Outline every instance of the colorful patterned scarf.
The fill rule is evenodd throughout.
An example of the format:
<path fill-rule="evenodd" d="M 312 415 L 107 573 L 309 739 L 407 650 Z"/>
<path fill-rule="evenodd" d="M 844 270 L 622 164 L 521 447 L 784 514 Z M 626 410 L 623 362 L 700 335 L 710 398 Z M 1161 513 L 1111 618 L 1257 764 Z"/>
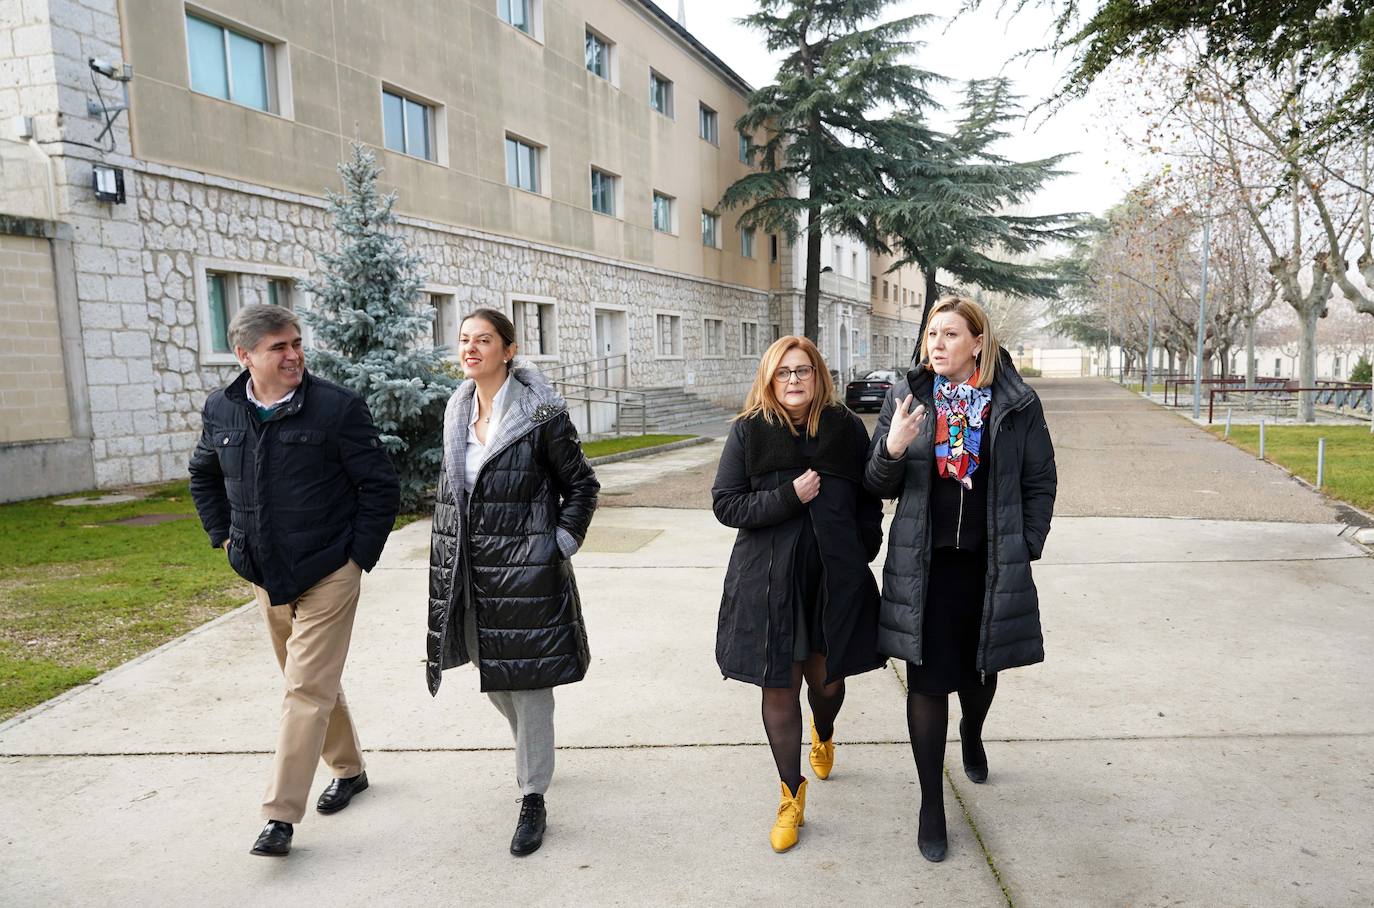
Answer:
<path fill-rule="evenodd" d="M 979 467 L 981 439 L 984 423 L 990 413 L 991 389 L 975 387 L 979 374 L 976 370 L 966 383 L 955 383 L 942 376 L 935 376 L 934 399 L 937 418 L 935 433 L 935 454 L 939 475 L 960 482 L 965 488 L 972 489 L 971 476 Z"/>

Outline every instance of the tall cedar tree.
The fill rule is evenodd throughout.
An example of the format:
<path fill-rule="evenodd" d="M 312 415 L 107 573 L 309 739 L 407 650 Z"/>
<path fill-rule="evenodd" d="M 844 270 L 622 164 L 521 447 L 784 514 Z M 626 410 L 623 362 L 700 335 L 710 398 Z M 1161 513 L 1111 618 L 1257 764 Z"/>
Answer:
<path fill-rule="evenodd" d="M 874 25 L 893 0 L 760 0 L 760 10 L 740 21 L 764 33 L 767 50 L 786 53 L 773 83 L 750 94 L 748 110 L 735 124 L 750 140 L 750 153 L 762 166 L 728 187 L 720 203 L 724 208 L 744 208 L 738 224 L 784 234 L 792 242 L 804 231 L 806 242 L 804 334 L 815 342 L 818 332 L 821 244 L 824 233 L 854 237 L 874 248 L 884 248 L 874 226 L 874 204 L 881 198 L 888 137 L 896 128 L 894 116 L 878 115 L 879 110 L 903 111 L 911 122 L 919 123 L 919 111 L 934 104 L 925 87 L 940 78 L 901 61 L 918 47 L 904 37 L 931 17 L 918 15 Z"/>
<path fill-rule="evenodd" d="M 431 335 L 434 308 L 419 304 L 419 261 L 396 232 L 395 194 L 379 195 L 376 181 L 381 172 L 373 155 L 360 143 L 353 144 L 351 157 L 338 166 L 345 192 L 328 194 L 328 208 L 338 234 L 337 251 L 320 253 L 326 269 L 321 280 L 302 283 L 316 302 L 303 315 L 314 330 L 315 345 L 308 355 L 308 367 L 317 375 L 354 390 L 365 400 L 400 478 L 403 511 L 414 511 L 421 505 L 439 473 L 442 456 L 442 426 L 445 403 L 459 384 L 442 359 L 442 348 L 430 349 L 423 341 Z"/>
<path fill-rule="evenodd" d="M 1021 297 L 1052 298 L 1066 281 L 1057 265 L 1013 261 L 1052 242 L 1071 241 L 1085 230 L 1081 213 L 1038 215 L 1016 214 L 1050 180 L 1064 173 L 1059 167 L 1065 154 L 1028 162 L 1015 162 L 995 152 L 992 147 L 1010 135 L 1002 126 L 1019 116 L 1019 105 L 1006 78 L 968 81 L 964 92 L 963 115 L 951 134 L 932 143 L 929 133 L 919 122 L 897 135 L 890 147 L 888 195 L 881 206 L 878 227 L 899 255 L 894 268 L 913 263 L 921 268 L 925 282 L 925 303 L 921 321 L 922 332 L 931 307 L 939 295 L 939 274 L 944 271 L 960 283 Z"/>

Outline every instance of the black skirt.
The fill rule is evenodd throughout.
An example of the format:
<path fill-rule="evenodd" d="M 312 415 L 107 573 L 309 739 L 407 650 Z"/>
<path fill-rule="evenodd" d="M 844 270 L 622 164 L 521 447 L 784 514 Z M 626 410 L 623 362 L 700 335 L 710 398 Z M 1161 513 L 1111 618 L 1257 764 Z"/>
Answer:
<path fill-rule="evenodd" d="M 908 664 L 908 686 L 913 691 L 934 697 L 982 685 L 976 665 L 984 600 L 987 559 L 986 548 L 971 550 L 941 548 L 933 551 L 923 613 L 921 640 L 922 665 Z"/>
<path fill-rule="evenodd" d="M 803 661 L 813 653 L 823 654 L 827 652 L 822 621 L 825 595 L 823 566 L 814 528 L 808 509 L 798 541 L 794 557 L 793 585 L 790 593 L 793 613 L 793 661 Z"/>

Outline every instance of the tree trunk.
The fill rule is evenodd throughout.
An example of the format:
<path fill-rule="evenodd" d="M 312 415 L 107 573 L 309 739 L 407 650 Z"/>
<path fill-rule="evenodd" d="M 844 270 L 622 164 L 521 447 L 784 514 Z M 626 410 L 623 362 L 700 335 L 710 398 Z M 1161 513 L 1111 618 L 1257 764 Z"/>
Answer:
<path fill-rule="evenodd" d="M 1245 319 L 1246 333 L 1246 368 L 1245 373 L 1246 387 L 1253 387 L 1257 379 L 1257 365 L 1255 349 L 1255 324 L 1257 319 L 1255 315 L 1250 315 Z"/>
<path fill-rule="evenodd" d="M 1316 377 L 1316 338 L 1317 326 L 1322 310 L 1317 306 L 1309 306 L 1299 311 L 1302 336 L 1299 357 L 1299 388 L 1313 388 Z M 1311 392 L 1299 392 L 1299 405 L 1298 414 L 1300 421 L 1310 423 L 1315 422 L 1315 394 Z"/>
<path fill-rule="evenodd" d="M 804 295 L 804 335 L 814 343 L 818 343 L 820 285 L 821 233 L 815 226 L 817 207 L 808 207 L 807 220 L 807 250 Z M 808 186 L 808 199 L 813 190 Z"/>

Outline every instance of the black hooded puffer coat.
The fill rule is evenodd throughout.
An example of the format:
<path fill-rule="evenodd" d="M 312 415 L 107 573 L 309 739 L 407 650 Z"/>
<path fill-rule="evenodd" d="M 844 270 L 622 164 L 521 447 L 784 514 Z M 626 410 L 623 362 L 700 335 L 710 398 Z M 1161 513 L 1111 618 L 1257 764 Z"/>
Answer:
<path fill-rule="evenodd" d="M 1029 563 L 1040 558 L 1050 526 L 1057 483 L 1053 448 L 1040 401 L 1016 371 L 1007 352 L 1002 349 L 993 388 L 991 413 L 983 442 L 996 480 L 990 484 L 987 516 L 988 562 L 985 597 L 976 666 L 984 674 L 1044 661 L 1037 592 Z M 865 478 L 867 489 L 884 498 L 898 498 L 897 510 L 890 527 L 883 576 L 878 649 L 887 655 L 921 665 L 923 613 L 931 558 L 929 497 L 934 449 L 933 374 L 923 363 L 889 391 L 873 437 Z M 902 460 L 888 458 L 885 443 L 894 406 L 909 393 L 926 408 L 928 415 Z"/>
<path fill-rule="evenodd" d="M 464 608 L 475 607 L 481 689 L 485 691 L 537 689 L 575 682 L 584 677 L 590 661 L 588 641 L 570 557 L 582 543 L 595 510 L 599 484 L 583 454 L 564 402 L 535 369 L 517 365 L 512 371 L 513 386 L 469 500 L 461 480 L 473 387 L 469 381 L 456 392 L 446 415 L 444 459 L 431 534 L 427 679 L 431 694 L 437 693 L 443 670 L 466 664 L 470 659 L 464 633 Z"/>

